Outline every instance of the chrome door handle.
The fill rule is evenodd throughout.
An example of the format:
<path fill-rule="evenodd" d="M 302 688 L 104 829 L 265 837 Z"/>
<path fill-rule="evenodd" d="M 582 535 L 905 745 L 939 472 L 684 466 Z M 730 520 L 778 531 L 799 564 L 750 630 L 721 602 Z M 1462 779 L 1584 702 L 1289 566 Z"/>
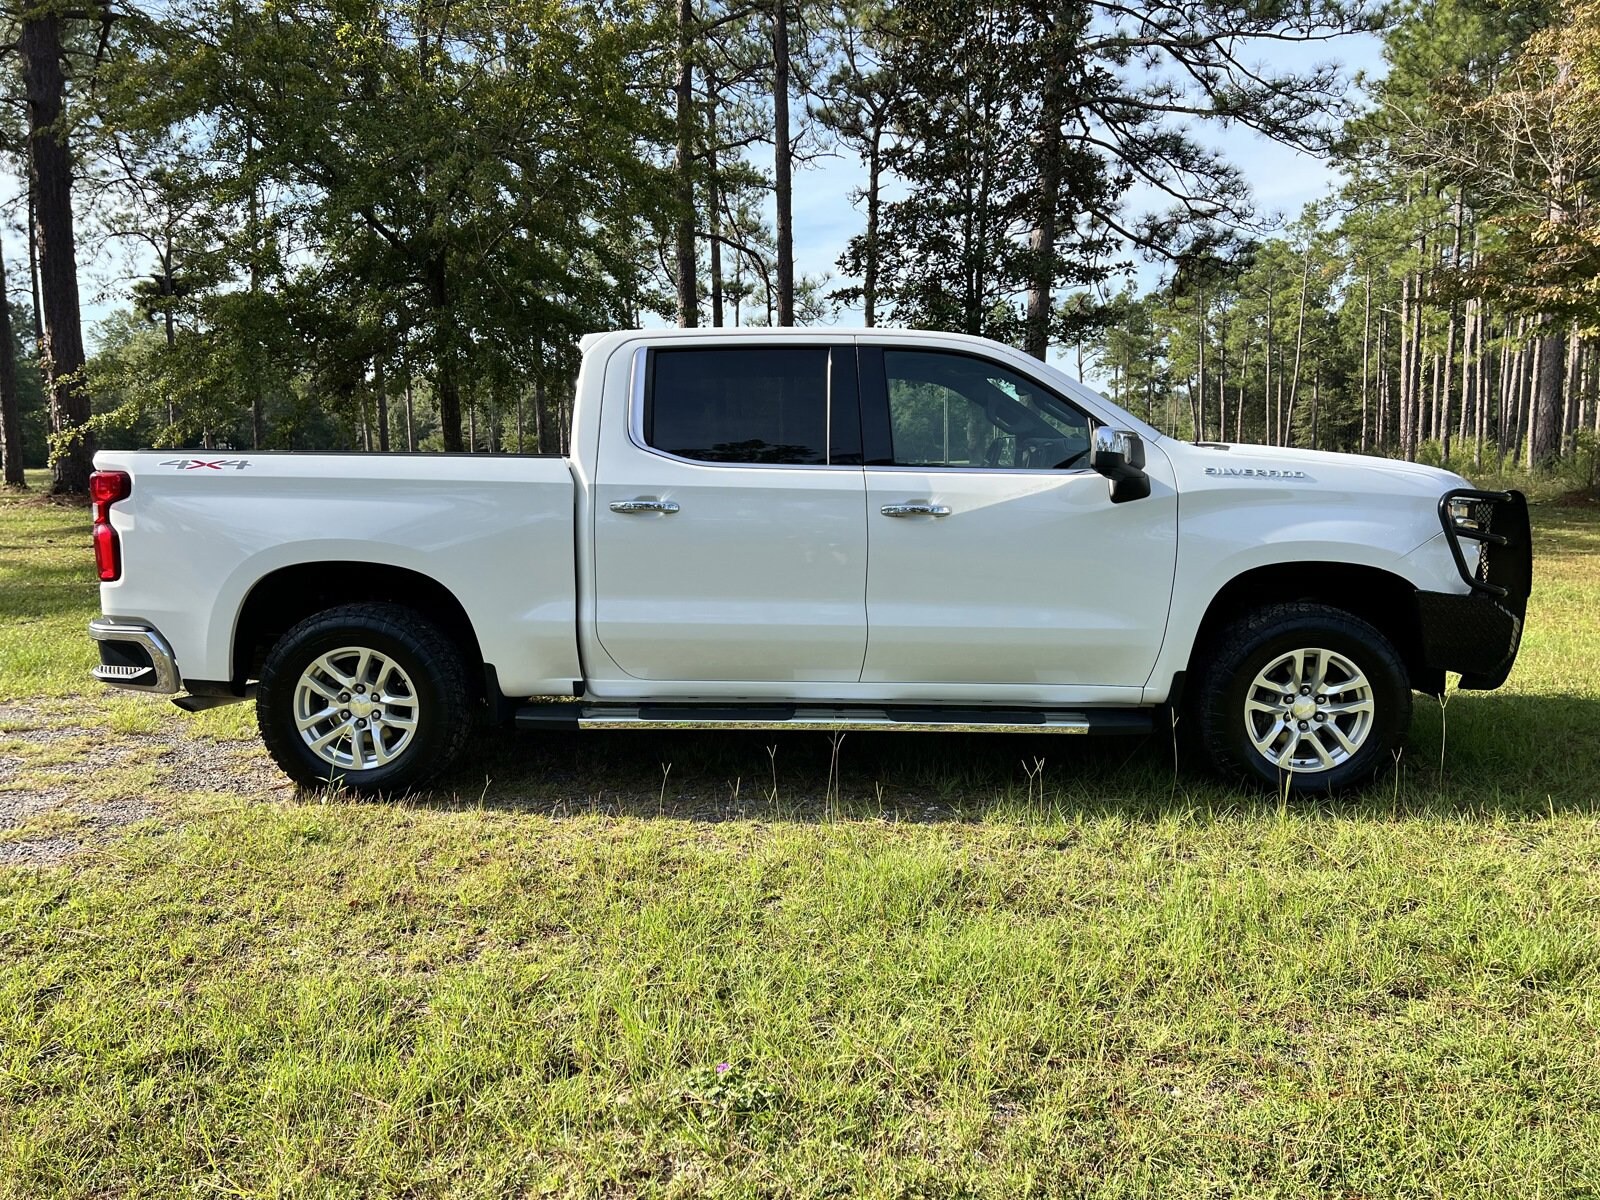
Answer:
<path fill-rule="evenodd" d="M 678 513 L 680 506 L 676 502 L 668 500 L 635 499 L 613 502 L 609 504 L 611 511 L 621 514 L 635 514 L 650 513 L 669 514 Z"/>
<path fill-rule="evenodd" d="M 952 511 L 949 506 L 929 503 L 902 503 L 882 505 L 880 511 L 883 516 L 894 517 L 925 516 L 940 517 L 950 515 Z"/>

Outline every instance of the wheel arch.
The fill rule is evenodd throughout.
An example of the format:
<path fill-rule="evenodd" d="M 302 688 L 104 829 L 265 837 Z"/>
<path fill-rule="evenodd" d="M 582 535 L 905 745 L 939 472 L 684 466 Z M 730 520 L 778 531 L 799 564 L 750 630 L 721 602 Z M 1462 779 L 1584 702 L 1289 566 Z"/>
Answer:
<path fill-rule="evenodd" d="M 1425 663 L 1420 619 L 1415 585 L 1397 574 L 1369 565 L 1330 561 L 1273 563 L 1249 569 L 1229 580 L 1213 597 L 1199 625 L 1188 662 L 1188 677 L 1204 668 L 1207 648 L 1219 631 L 1234 619 L 1268 603 L 1305 602 L 1327 605 L 1369 622 L 1391 641 L 1405 666 L 1412 689 L 1437 696 L 1444 689 L 1443 673 L 1429 669 Z"/>
<path fill-rule="evenodd" d="M 463 605 L 449 588 L 421 572 L 384 563 L 333 560 L 291 564 L 268 573 L 254 583 L 242 603 L 234 625 L 231 660 L 232 684 L 236 689 L 257 676 L 263 659 L 277 639 L 304 618 L 337 605 L 380 601 L 410 608 L 430 620 L 457 646 L 469 665 L 469 677 L 482 689 L 488 672 L 474 627 Z"/>

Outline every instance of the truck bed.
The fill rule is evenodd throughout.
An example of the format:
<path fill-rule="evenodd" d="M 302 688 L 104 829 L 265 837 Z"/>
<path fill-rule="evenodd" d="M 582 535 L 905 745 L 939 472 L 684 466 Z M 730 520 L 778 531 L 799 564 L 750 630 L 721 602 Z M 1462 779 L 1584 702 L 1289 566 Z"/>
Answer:
<path fill-rule="evenodd" d="M 574 482 L 569 462 L 559 456 L 155 451 L 106 451 L 97 456 L 98 469 L 127 471 L 133 479 L 131 495 L 112 509 L 112 521 L 126 547 L 122 578 L 101 588 L 105 615 L 168 629 L 182 679 L 219 682 L 234 676 L 234 621 L 253 589 L 272 585 L 274 573 L 293 569 L 296 587 L 312 582 L 318 565 L 359 564 L 388 570 L 402 587 L 406 571 L 438 581 L 458 601 L 477 634 L 485 663 L 498 670 L 500 686 L 510 695 L 569 694 L 579 673 L 575 627 Z"/>

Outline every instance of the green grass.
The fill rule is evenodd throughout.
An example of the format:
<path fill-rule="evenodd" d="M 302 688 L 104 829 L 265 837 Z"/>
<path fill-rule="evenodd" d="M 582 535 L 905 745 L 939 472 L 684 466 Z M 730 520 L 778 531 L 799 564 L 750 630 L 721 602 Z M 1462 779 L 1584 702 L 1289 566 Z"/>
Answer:
<path fill-rule="evenodd" d="M 81 631 L 95 604 L 80 513 L 7 499 L 0 519 L 0 761 L 23 761 L 9 788 L 69 787 L 93 804 L 134 793 L 158 802 L 157 815 L 94 841 L 65 810 L 33 817 L 21 837 L 81 838 L 87 849 L 55 866 L 0 869 L 0 1196 L 1297 1196 L 1556 1197 L 1600 1193 L 1600 748 L 1600 511 L 1541 505 L 1535 602 L 1521 661 L 1506 690 L 1419 703 L 1411 750 L 1393 781 L 1358 800 L 1280 803 L 1173 770 L 1160 745 L 853 734 L 835 749 L 825 738 L 623 734 L 485 739 L 441 792 L 399 805 L 293 796 L 233 742 L 249 716 L 243 705 L 188 719 L 151 700 L 79 698 L 89 658 Z M 126 778 L 62 774 L 123 747 Z M 175 747 L 212 769 L 179 779 L 161 764 Z"/>

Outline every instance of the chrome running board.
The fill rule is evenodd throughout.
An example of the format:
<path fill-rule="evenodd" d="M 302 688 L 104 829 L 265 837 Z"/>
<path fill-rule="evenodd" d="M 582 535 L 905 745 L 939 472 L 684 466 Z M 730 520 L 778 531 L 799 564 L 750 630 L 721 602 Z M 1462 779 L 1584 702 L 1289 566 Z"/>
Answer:
<path fill-rule="evenodd" d="M 575 701 L 525 704 L 517 709 L 514 720 L 518 728 L 537 729 L 621 730 L 628 729 L 854 731 L 1009 733 L 1050 734 L 1145 734 L 1153 728 L 1149 710 L 1132 709 L 1065 710 L 938 706 L 879 705 L 875 706 L 676 704 L 600 704 Z"/>

